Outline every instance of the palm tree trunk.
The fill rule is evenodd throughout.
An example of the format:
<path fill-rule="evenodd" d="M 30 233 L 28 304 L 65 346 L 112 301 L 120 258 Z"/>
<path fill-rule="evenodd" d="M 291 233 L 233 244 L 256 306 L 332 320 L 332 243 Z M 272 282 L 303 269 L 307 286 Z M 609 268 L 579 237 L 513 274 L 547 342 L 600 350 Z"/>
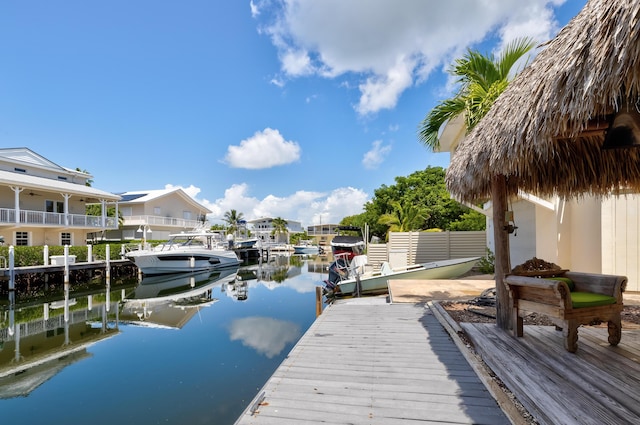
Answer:
<path fill-rule="evenodd" d="M 504 278 L 511 270 L 510 264 L 509 235 L 505 228 L 506 224 L 505 215 L 508 207 L 506 189 L 506 177 L 502 175 L 496 175 L 492 179 L 493 226 L 495 247 L 495 273 L 497 312 L 496 316 L 497 322 L 497 326 L 503 329 L 508 330 L 512 328 L 510 311 L 509 307 L 510 303 L 508 291 L 504 283 Z"/>

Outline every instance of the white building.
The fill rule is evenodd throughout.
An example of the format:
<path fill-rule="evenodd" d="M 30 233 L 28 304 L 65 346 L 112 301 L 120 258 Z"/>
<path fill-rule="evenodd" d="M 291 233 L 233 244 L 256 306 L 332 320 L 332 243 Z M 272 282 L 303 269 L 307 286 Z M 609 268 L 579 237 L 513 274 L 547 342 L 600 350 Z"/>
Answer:
<path fill-rule="evenodd" d="M 210 210 L 196 201 L 180 188 L 173 189 L 132 191 L 120 194 L 121 198 L 119 205 L 122 218 L 122 226 L 118 229 L 107 232 L 106 238 L 110 240 L 130 240 L 143 239 L 164 240 L 168 239 L 170 234 L 193 229 L 203 224 L 206 219 L 206 214 L 211 214 Z"/>
<path fill-rule="evenodd" d="M 41 156 L 27 148 L 0 148 L 0 235 L 5 243 L 16 246 L 69 245 L 85 245 L 88 234 L 118 228 L 118 220 L 114 217 L 107 217 L 107 206 L 116 206 L 121 197 L 86 185 L 94 177 L 87 173 L 63 167 Z M 100 204 L 101 215 L 86 215 L 86 205 L 90 203 Z"/>
<path fill-rule="evenodd" d="M 269 243 L 288 243 L 289 234 L 294 233 L 300 233 L 304 232 L 301 222 L 292 220 L 285 220 L 287 224 L 286 229 L 287 233 L 281 234 L 273 234 L 274 229 L 273 222 L 274 218 L 270 217 L 261 218 L 247 221 L 251 227 L 251 231 L 254 236 L 259 238 L 262 242 Z"/>

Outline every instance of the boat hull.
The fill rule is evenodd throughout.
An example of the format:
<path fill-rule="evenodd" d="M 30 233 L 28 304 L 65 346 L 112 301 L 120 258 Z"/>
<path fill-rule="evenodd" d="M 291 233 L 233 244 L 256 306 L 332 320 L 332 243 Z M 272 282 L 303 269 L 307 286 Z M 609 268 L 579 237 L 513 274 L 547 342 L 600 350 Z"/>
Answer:
<path fill-rule="evenodd" d="M 204 249 L 201 250 L 181 251 L 182 250 L 168 251 L 134 251 L 127 253 L 127 258 L 133 262 L 144 275 L 151 275 L 216 270 L 239 266 L 240 262 L 236 254 L 232 251 L 215 251 Z"/>
<path fill-rule="evenodd" d="M 365 275 L 359 278 L 360 294 L 370 294 L 388 292 L 388 280 L 416 279 L 420 280 L 431 279 L 450 279 L 458 277 L 468 272 L 476 263 L 481 258 L 477 257 L 457 259 L 439 261 L 421 264 L 407 270 L 369 276 Z M 358 281 L 354 278 L 349 278 L 338 283 L 336 293 L 343 295 L 352 295 L 357 292 Z"/>
<path fill-rule="evenodd" d="M 318 254 L 320 249 L 316 246 L 310 246 L 300 247 L 294 246 L 294 254 L 304 254 L 311 255 Z"/>

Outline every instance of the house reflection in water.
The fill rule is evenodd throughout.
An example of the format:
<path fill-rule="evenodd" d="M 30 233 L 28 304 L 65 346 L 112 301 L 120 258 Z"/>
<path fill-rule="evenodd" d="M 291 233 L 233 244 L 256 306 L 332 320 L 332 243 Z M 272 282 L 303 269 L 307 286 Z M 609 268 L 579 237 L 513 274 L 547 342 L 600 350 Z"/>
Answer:
<path fill-rule="evenodd" d="M 117 302 L 111 303 L 107 301 L 94 303 L 94 298 L 108 300 L 108 289 L 103 288 L 100 292 L 72 299 L 67 296 L 61 301 L 36 303 L 32 301 L 27 305 L 16 305 L 11 297 L 8 308 L 0 309 L 0 399 L 26 396 L 67 366 L 91 355 L 86 351 L 89 346 L 118 334 L 117 319 L 111 326 L 106 318 L 110 310 L 114 311 L 117 317 Z M 77 307 L 70 312 L 72 304 Z"/>
<path fill-rule="evenodd" d="M 91 355 L 87 350 L 90 346 L 120 333 L 119 325 L 126 324 L 173 328 L 182 328 L 197 312 L 200 307 L 209 306 L 217 300 L 211 296 L 214 287 L 235 281 L 237 269 L 195 274 L 182 274 L 143 279 L 136 287 L 135 282 L 112 291 L 108 282 L 99 290 L 70 298 L 67 290 L 63 299 L 51 301 L 50 294 L 47 301 L 34 300 L 21 304 L 15 304 L 14 293 L 10 293 L 9 305 L 0 309 L 0 399 L 26 396 L 66 367 Z"/>

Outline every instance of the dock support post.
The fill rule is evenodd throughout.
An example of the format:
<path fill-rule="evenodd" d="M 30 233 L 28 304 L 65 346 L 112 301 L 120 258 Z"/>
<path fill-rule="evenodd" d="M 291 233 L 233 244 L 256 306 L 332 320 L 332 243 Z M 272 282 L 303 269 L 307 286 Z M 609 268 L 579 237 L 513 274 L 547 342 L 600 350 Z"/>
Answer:
<path fill-rule="evenodd" d="M 65 244 L 64 249 L 64 283 L 66 286 L 69 282 L 69 246 Z"/>
<path fill-rule="evenodd" d="M 110 269 L 110 246 L 108 243 L 105 248 L 106 266 L 105 274 L 106 284 L 106 302 L 105 304 L 106 312 L 110 312 L 110 274 L 111 276 Z"/>
<path fill-rule="evenodd" d="M 106 266 L 105 274 L 107 279 L 111 278 L 110 277 L 110 246 L 108 243 L 105 248 Z"/>
<path fill-rule="evenodd" d="M 93 260 L 92 250 L 92 246 L 93 245 L 89 244 L 87 246 L 87 262 L 92 262 Z"/>
<path fill-rule="evenodd" d="M 9 274 L 10 272 L 9 281 L 9 291 L 11 292 L 15 291 L 15 249 L 13 245 L 12 244 L 9 248 L 8 252 L 9 256 Z"/>
<path fill-rule="evenodd" d="M 322 313 L 322 287 L 320 286 L 316 286 L 316 318 L 320 316 Z"/>
<path fill-rule="evenodd" d="M 64 322 L 68 324 L 69 318 L 69 292 L 70 288 L 69 279 L 69 261 L 68 257 L 69 253 L 69 246 L 65 244 L 64 249 Z"/>
<path fill-rule="evenodd" d="M 47 266 L 49 265 L 49 249 L 48 245 L 44 245 L 43 250 L 43 257 L 44 255 L 43 262 L 46 267 Z"/>

